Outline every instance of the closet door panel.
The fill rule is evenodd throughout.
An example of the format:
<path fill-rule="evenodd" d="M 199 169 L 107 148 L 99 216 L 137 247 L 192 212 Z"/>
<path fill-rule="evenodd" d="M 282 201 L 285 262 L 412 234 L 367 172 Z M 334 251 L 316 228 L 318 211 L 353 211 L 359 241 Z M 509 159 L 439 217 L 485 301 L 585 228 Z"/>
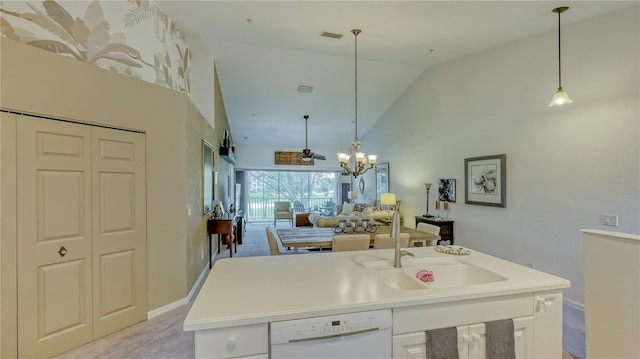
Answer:
<path fill-rule="evenodd" d="M 89 342 L 92 337 L 92 295 L 91 182 L 90 127 L 23 116 L 19 116 L 17 122 L 17 199 L 18 311 L 18 352 L 20 357 L 50 356 Z"/>
<path fill-rule="evenodd" d="M 145 143 L 143 134 L 99 128 L 92 128 L 93 184 L 93 228 L 94 290 L 93 294 L 94 314 L 94 337 L 97 338 L 146 319 L 146 224 Z"/>

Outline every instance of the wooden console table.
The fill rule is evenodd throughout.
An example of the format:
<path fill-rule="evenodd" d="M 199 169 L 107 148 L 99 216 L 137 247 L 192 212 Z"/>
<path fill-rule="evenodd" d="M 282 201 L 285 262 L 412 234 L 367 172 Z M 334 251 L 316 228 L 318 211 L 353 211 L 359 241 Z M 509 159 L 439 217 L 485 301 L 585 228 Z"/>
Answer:
<path fill-rule="evenodd" d="M 422 222 L 437 226 L 441 228 L 439 234 L 441 239 L 437 241 L 437 244 L 441 244 L 441 241 L 449 241 L 452 246 L 454 243 L 454 236 L 453 227 L 454 221 L 450 220 L 435 220 L 435 218 L 428 218 L 421 216 L 415 216 L 416 228 L 418 223 Z"/>
<path fill-rule="evenodd" d="M 236 213 L 228 213 L 219 218 L 210 218 L 207 223 L 209 246 L 209 268 L 212 269 L 212 264 L 211 260 L 212 254 L 212 235 L 217 234 L 218 236 L 218 253 L 220 253 L 220 236 L 223 235 L 229 248 L 229 253 L 230 259 L 233 255 L 233 252 L 237 252 L 237 242 L 235 234 L 237 228 L 236 219 L 237 218 Z M 236 242 L 235 251 L 233 250 L 233 243 Z"/>

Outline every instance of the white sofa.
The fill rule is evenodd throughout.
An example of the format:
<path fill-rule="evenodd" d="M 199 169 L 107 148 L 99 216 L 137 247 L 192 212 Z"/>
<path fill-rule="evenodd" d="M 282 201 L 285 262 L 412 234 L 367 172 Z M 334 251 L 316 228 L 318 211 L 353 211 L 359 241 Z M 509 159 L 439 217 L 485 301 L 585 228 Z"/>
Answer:
<path fill-rule="evenodd" d="M 344 204 L 336 206 L 336 216 L 325 216 L 315 213 L 311 213 L 309 216 L 309 220 L 314 227 L 332 227 L 338 225 L 338 221 L 345 218 L 347 226 L 351 226 L 351 219 L 357 219 L 359 224 L 362 218 L 368 218 L 374 223 L 379 225 L 382 224 L 381 220 L 385 220 L 390 221 L 393 215 L 393 210 L 382 209 L 364 204 L 348 203 L 344 203 Z"/>

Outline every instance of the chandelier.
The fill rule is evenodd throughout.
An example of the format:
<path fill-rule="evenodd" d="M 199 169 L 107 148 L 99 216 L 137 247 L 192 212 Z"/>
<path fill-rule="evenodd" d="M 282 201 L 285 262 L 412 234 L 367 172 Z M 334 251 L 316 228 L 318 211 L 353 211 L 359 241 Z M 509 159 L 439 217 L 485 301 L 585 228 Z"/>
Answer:
<path fill-rule="evenodd" d="M 361 142 L 358 138 L 358 98 L 357 55 L 357 36 L 363 31 L 359 29 L 354 29 L 350 31 L 354 34 L 355 42 L 355 137 L 352 143 L 352 154 L 342 153 L 337 154 L 340 165 L 346 173 L 354 176 L 355 178 L 363 174 L 374 167 L 378 156 L 372 154 L 368 155 L 364 152 L 360 152 L 360 148 Z M 351 157 L 355 158 L 353 169 L 349 167 Z"/>

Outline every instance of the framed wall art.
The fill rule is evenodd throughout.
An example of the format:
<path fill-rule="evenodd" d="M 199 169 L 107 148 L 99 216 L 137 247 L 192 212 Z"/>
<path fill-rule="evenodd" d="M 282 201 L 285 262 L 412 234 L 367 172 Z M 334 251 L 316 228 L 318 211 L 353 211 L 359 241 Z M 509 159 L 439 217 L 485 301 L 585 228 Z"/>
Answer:
<path fill-rule="evenodd" d="M 465 159 L 465 190 L 466 194 L 465 201 L 466 204 L 471 204 L 500 207 L 506 207 L 506 154 L 470 158 Z"/>
<path fill-rule="evenodd" d="M 213 178 L 214 158 L 214 154 L 212 145 L 205 140 L 202 140 L 202 159 L 203 179 L 202 183 L 203 185 L 202 189 L 203 197 L 203 216 L 211 212 L 213 208 L 214 184 Z"/>
<path fill-rule="evenodd" d="M 381 198 L 381 194 L 385 193 L 389 193 L 390 189 L 389 180 L 389 163 L 382 163 L 377 165 L 376 166 L 376 198 L 379 199 Z"/>
<path fill-rule="evenodd" d="M 456 179 L 438 179 L 438 199 L 439 201 L 455 203 L 456 201 Z"/>

